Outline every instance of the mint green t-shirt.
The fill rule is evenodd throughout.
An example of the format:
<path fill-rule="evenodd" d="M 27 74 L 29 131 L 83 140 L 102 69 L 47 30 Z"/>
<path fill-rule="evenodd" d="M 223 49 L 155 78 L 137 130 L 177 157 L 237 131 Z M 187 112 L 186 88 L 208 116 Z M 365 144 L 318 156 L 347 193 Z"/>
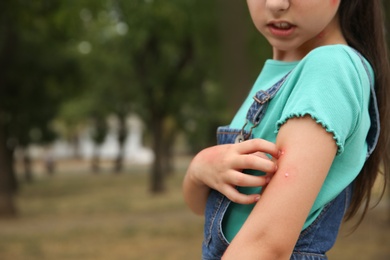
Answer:
<path fill-rule="evenodd" d="M 241 129 L 245 123 L 246 114 L 253 101 L 256 91 L 268 89 L 290 71 L 292 71 L 277 94 L 270 102 L 264 117 L 258 126 L 253 129 L 254 138 L 261 138 L 275 143 L 278 130 L 289 118 L 309 115 L 327 131 L 333 134 L 338 150 L 326 179 L 317 197 L 303 228 L 304 229 L 310 225 L 319 214 L 324 206 L 333 199 L 356 178 L 364 164 L 367 152 L 366 138 L 370 125 L 370 119 L 368 109 L 370 93 L 370 80 L 360 58 L 354 50 L 347 46 L 341 45 L 332 45 L 316 48 L 300 61 L 294 62 L 285 62 L 273 60 L 267 60 L 261 72 L 249 94 L 230 124 L 230 128 Z M 249 215 L 255 205 L 242 205 L 231 203 L 224 217 L 223 224 L 223 232 L 229 242 L 233 239 Z M 240 192 L 248 194 L 255 194 L 261 191 L 261 187 L 255 188 L 239 187 Z M 373 78 L 373 72 L 369 63 L 365 61 L 371 73 L 370 77 Z M 252 126 L 248 124 L 244 129 L 248 130 Z M 316 174 L 314 168 L 312 174 Z M 258 176 L 264 173 L 258 172 Z"/>

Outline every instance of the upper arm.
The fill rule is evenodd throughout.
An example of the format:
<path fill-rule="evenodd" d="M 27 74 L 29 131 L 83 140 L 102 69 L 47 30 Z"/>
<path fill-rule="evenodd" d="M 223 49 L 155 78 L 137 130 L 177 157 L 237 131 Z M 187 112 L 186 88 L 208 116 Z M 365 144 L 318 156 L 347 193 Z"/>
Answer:
<path fill-rule="evenodd" d="M 337 146 L 332 134 L 328 132 L 319 124 L 309 116 L 290 119 L 281 127 L 277 137 L 277 145 L 283 152 L 278 161 L 278 170 L 265 190 L 260 200 L 255 207 L 240 231 L 232 242 L 238 247 L 252 245 L 254 250 L 261 254 L 269 252 L 274 253 L 289 254 L 293 249 L 305 221 L 326 177 L 337 151 Z"/>

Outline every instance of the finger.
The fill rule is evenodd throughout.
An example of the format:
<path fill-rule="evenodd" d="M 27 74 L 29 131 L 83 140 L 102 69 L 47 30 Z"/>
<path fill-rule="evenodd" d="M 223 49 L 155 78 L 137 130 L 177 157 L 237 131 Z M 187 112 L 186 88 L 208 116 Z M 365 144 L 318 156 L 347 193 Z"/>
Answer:
<path fill-rule="evenodd" d="M 248 187 L 258 187 L 267 185 L 270 181 L 272 176 L 268 175 L 261 176 L 257 176 L 244 173 L 235 171 L 234 173 L 227 175 L 225 180 L 223 181 L 233 186 Z"/>
<path fill-rule="evenodd" d="M 236 169 L 240 170 L 245 169 L 249 169 L 261 171 L 269 173 L 274 173 L 277 169 L 277 164 L 273 161 L 268 158 L 268 157 L 265 159 L 252 154 L 248 154 L 246 155 L 242 155 L 237 157 L 234 161 L 232 166 Z"/>
<path fill-rule="evenodd" d="M 224 193 L 227 198 L 233 202 L 239 204 L 251 204 L 255 203 L 260 199 L 260 195 L 258 194 L 252 194 L 248 195 L 240 193 L 236 188 L 229 186 L 225 189 Z"/>
<path fill-rule="evenodd" d="M 269 179 L 269 180 L 273 177 L 275 173 L 264 173 L 266 174 L 261 177 L 265 177 Z"/>
<path fill-rule="evenodd" d="M 257 152 L 261 152 L 269 154 L 273 157 L 278 158 L 279 154 L 279 151 L 276 145 L 273 143 L 263 139 L 255 138 L 257 139 L 251 139 L 237 144 L 237 151 L 242 154 L 248 154 Z"/>
<path fill-rule="evenodd" d="M 256 153 L 252 153 L 252 155 L 257 156 L 264 159 L 269 159 L 270 160 L 272 159 L 268 157 L 265 153 L 259 152 L 254 152 Z"/>

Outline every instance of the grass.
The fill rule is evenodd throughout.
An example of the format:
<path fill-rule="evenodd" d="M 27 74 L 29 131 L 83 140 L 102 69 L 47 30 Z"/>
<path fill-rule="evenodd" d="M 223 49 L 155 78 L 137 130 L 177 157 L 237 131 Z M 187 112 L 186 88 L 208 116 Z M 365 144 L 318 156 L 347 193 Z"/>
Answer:
<path fill-rule="evenodd" d="M 181 183 L 184 165 L 167 183 L 168 193 L 154 196 L 148 192 L 148 176 L 143 169 L 131 167 L 125 172 L 119 175 L 104 173 L 97 175 L 89 174 L 83 170 L 77 173 L 77 167 L 70 169 L 66 168 L 64 163 L 63 171 L 51 177 L 40 174 L 32 184 L 23 184 L 17 202 L 20 212 L 18 219 L 0 221 L 0 259 L 8 260 L 63 259 L 169 259 L 200 259 L 203 220 L 189 212 L 184 203 L 181 194 Z M 381 203 L 366 219 L 356 232 L 349 236 L 345 236 L 350 226 L 346 225 L 343 229 L 335 247 L 329 255 L 331 259 L 390 259 L 390 226 L 386 218 L 387 207 Z"/>

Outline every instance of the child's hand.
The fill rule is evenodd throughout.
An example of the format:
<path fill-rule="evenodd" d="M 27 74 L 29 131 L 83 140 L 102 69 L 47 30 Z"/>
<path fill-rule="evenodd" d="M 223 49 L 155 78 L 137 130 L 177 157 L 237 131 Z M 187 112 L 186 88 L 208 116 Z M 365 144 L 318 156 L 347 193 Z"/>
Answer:
<path fill-rule="evenodd" d="M 197 154 L 191 163 L 189 168 L 187 174 L 198 185 L 204 185 L 219 191 L 232 201 L 241 204 L 250 204 L 256 202 L 261 195 L 257 194 L 248 195 L 240 193 L 235 186 L 248 187 L 252 187 L 265 186 L 268 182 L 277 168 L 275 160 L 269 159 L 265 153 L 269 154 L 274 158 L 278 158 L 278 150 L 275 144 L 261 139 L 253 139 L 239 143 L 214 146 L 206 149 Z M 243 173 L 241 171 L 246 169 L 258 170 L 267 173 L 265 176 L 255 176 Z"/>

